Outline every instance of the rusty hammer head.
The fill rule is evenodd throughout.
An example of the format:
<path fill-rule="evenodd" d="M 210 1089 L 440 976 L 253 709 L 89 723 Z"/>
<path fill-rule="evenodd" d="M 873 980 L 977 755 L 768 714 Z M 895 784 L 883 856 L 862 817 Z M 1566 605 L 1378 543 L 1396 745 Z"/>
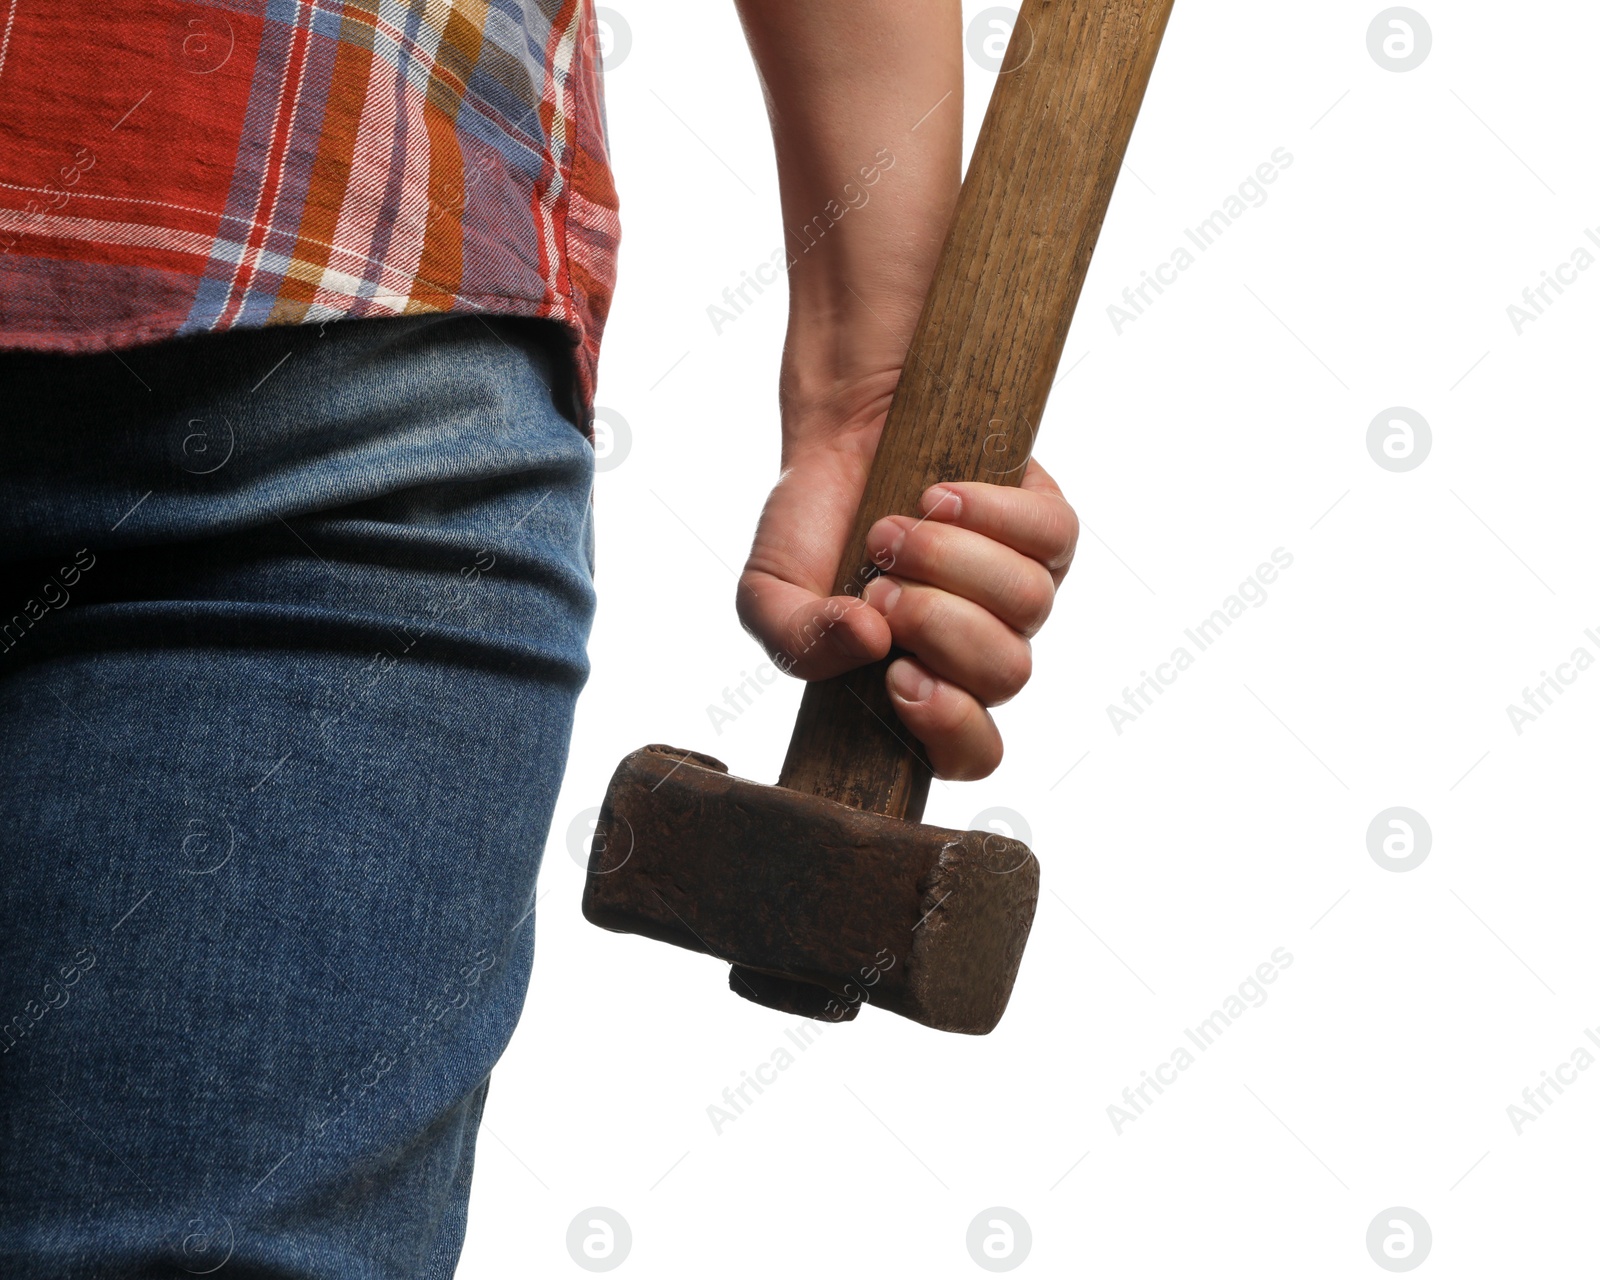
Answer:
<path fill-rule="evenodd" d="M 1036 906 L 1038 863 L 1024 844 L 993 833 L 947 830 L 853 808 L 819 796 L 736 778 L 709 756 L 653 745 L 626 756 L 613 776 L 595 831 L 583 901 L 584 916 L 602 928 L 635 933 L 721 958 L 734 966 L 730 986 L 747 999 L 809 1016 L 843 1021 L 868 1002 L 937 1029 L 977 1034 L 992 1030 L 1006 1007 Z"/>

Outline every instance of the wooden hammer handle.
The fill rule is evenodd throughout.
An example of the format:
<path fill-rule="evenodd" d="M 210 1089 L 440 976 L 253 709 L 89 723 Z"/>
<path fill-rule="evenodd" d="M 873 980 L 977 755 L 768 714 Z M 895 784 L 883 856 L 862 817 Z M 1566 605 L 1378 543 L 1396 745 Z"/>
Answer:
<path fill-rule="evenodd" d="M 925 488 L 939 481 L 974 480 L 1016 485 L 1021 481 L 1079 294 L 1174 0 L 1024 0 L 967 173 L 937 269 L 908 351 L 834 588 L 835 593 L 858 595 L 876 571 L 864 551 L 867 529 L 886 514 L 916 514 Z M 912 821 L 920 819 L 931 776 L 923 749 L 899 722 L 883 685 L 887 660 L 807 687 L 779 784 Z"/>

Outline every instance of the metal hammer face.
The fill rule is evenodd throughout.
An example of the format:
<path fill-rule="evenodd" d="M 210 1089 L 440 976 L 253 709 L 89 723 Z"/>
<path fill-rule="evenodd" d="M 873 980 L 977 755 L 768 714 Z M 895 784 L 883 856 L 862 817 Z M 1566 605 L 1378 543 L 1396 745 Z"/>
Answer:
<path fill-rule="evenodd" d="M 584 916 L 603 928 L 640 934 L 734 963 L 733 989 L 759 1002 L 826 1019 L 844 1020 L 867 1002 L 940 1030 L 978 1034 L 992 1030 L 1006 1008 L 1037 903 L 1039 864 L 1024 844 L 992 833 L 947 830 L 863 811 L 821 797 L 731 777 L 721 763 L 696 753 L 652 745 L 626 756 L 613 777 L 596 828 L 583 900 Z M 781 1000 L 785 991 L 819 990 L 815 1007 Z"/>

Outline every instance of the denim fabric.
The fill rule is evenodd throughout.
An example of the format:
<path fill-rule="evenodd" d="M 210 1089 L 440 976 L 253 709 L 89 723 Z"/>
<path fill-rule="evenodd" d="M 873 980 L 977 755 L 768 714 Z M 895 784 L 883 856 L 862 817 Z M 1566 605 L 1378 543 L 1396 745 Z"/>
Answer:
<path fill-rule="evenodd" d="M 566 755 L 592 611 L 591 446 L 560 410 L 570 357 L 538 322 L 429 316 L 203 335 L 112 355 L 0 355 L 0 1190 L 0 1274 L 12 1280 L 217 1274 L 234 1279 L 449 1277 L 461 1249 L 476 1132 L 490 1073 L 522 1010 L 532 956 L 534 885 Z"/>

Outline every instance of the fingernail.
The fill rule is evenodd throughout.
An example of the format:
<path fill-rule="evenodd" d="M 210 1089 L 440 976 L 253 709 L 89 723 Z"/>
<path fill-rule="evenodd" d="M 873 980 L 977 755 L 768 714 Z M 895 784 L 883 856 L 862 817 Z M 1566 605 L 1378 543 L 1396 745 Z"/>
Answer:
<path fill-rule="evenodd" d="M 933 693 L 935 683 L 932 677 L 918 670 L 910 662 L 900 661 L 890 665 L 887 678 L 891 692 L 907 703 L 919 703 L 927 701 Z"/>
<path fill-rule="evenodd" d="M 893 564 L 903 545 L 906 534 L 901 525 L 893 517 L 885 517 L 873 525 L 868 531 L 866 544 L 869 555 L 873 561 L 881 567 L 888 567 Z"/>
<path fill-rule="evenodd" d="M 923 496 L 921 504 L 925 516 L 948 520 L 953 520 L 959 517 L 962 507 L 961 497 L 956 491 L 941 485 L 936 485 L 927 490 Z"/>
<path fill-rule="evenodd" d="M 880 613 L 886 615 L 891 611 L 902 592 L 901 584 L 889 577 L 878 577 L 870 583 L 862 595 L 867 604 Z"/>

